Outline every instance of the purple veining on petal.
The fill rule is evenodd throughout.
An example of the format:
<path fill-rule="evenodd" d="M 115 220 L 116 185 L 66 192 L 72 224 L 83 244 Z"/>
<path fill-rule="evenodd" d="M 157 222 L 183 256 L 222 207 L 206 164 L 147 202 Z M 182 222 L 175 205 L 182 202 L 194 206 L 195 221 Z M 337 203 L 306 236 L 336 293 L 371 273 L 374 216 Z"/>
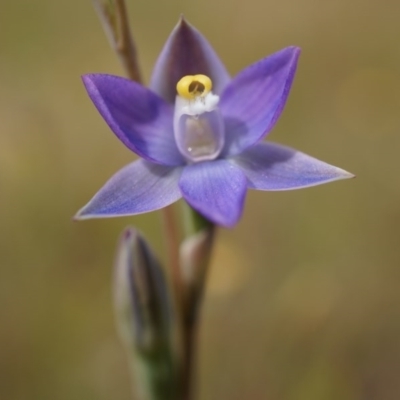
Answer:
<path fill-rule="evenodd" d="M 214 93 L 220 94 L 230 80 L 229 74 L 218 56 L 203 35 L 182 17 L 172 32 L 164 46 L 162 51 L 155 65 L 150 84 L 150 88 L 157 93 L 167 101 L 171 103 L 175 102 L 176 92 L 176 84 L 182 77 L 187 75 L 202 74 L 209 76 L 213 82 L 213 89 Z"/>
<path fill-rule="evenodd" d="M 355 176 L 346 171 L 328 164 L 296 150 L 281 145 L 270 143 L 259 143 L 232 159 L 232 162 L 241 167 L 248 180 L 248 187 L 252 189 L 273 191 L 298 189 L 322 184 L 342 179 L 351 178 Z"/>
<path fill-rule="evenodd" d="M 298 47 L 288 47 L 246 68 L 235 77 L 222 93 L 220 104 L 221 113 L 224 117 L 226 126 L 226 142 L 224 154 L 235 155 L 259 141 L 270 132 L 280 115 L 286 102 L 293 80 L 300 51 Z"/>
<path fill-rule="evenodd" d="M 228 227 L 232 227 L 237 223 L 241 216 L 243 210 L 246 192 L 247 181 L 245 176 L 241 170 L 237 167 L 224 160 L 215 160 L 189 165 L 184 168 L 179 184 L 182 194 L 185 199 L 191 206 L 208 219 L 217 224 Z"/>
<path fill-rule="evenodd" d="M 181 194 L 178 186 L 178 182 L 182 168 L 174 168 L 155 164 L 142 160 L 137 160 L 118 171 L 80 211 L 76 215 L 75 219 L 101 218 L 134 215 L 152 211 L 160 209 L 169 205 L 181 198 Z"/>
<path fill-rule="evenodd" d="M 91 74 L 83 77 L 84 83 L 89 95 L 99 112 L 116 135 L 128 148 L 147 160 L 160 164 L 174 166 L 184 164 L 184 161 L 176 145 L 173 134 L 173 108 L 148 89 L 134 82 L 124 78 L 103 74 Z"/>

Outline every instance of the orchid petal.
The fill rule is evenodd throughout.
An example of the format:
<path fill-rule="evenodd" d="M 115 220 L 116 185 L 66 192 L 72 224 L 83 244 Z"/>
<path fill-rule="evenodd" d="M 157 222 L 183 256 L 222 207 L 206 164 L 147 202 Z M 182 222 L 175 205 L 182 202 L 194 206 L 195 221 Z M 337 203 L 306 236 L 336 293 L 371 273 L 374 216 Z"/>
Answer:
<path fill-rule="evenodd" d="M 179 184 L 183 196 L 188 203 L 197 211 L 216 224 L 228 227 L 234 226 L 240 218 L 243 210 L 247 183 L 246 178 L 240 169 L 225 160 L 215 160 L 190 165 L 184 168 Z"/>
<path fill-rule="evenodd" d="M 173 109 L 160 98 L 145 87 L 127 79 L 115 76 L 103 74 L 84 75 L 83 80 L 89 95 L 98 110 L 117 137 L 131 150 L 149 161 L 159 164 L 174 166 L 184 164 L 184 160 L 176 146 L 173 134 Z"/>
<path fill-rule="evenodd" d="M 178 182 L 181 172 L 181 168 L 173 168 L 150 163 L 144 160 L 138 160 L 119 170 L 77 214 L 75 219 L 101 218 L 134 215 L 152 211 L 160 209 L 169 205 L 181 198 L 181 194 L 178 187 Z"/>
<path fill-rule="evenodd" d="M 299 151 L 281 145 L 270 143 L 259 143 L 231 160 L 242 169 L 248 180 L 248 187 L 252 189 L 274 191 L 298 189 L 322 184 L 338 180 L 355 177 L 348 172 L 314 158 Z"/>
<path fill-rule="evenodd" d="M 287 100 L 294 76 L 300 51 L 298 47 L 288 47 L 254 64 L 240 72 L 225 89 L 221 96 L 220 107 L 226 126 L 226 142 L 224 154 L 236 155 L 259 141 L 270 132 L 280 115 Z"/>
<path fill-rule="evenodd" d="M 175 102 L 176 92 L 176 85 L 181 78 L 187 75 L 203 74 L 209 76 L 213 82 L 213 89 L 214 93 L 220 94 L 230 80 L 229 75 L 218 56 L 203 35 L 183 18 L 181 18 L 164 45 L 163 49 L 155 65 L 150 84 L 150 88 L 166 100 L 171 103 Z"/>

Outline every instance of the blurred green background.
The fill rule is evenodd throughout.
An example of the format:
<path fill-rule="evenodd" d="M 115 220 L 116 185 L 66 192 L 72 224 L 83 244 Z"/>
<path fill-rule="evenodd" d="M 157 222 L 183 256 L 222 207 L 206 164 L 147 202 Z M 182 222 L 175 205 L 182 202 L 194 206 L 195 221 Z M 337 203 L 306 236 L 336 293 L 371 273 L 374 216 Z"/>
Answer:
<path fill-rule="evenodd" d="M 181 12 L 210 40 L 232 74 L 270 53 L 294 43 L 303 50 L 294 87 L 281 119 L 269 138 L 296 148 L 357 174 L 357 179 L 299 191 L 275 193 L 250 192 L 242 222 L 233 230 L 220 230 L 203 310 L 199 355 L 198 399 L 337 400 L 396 400 L 400 398 L 400 207 L 399 157 L 400 141 L 400 2 L 392 0 L 363 0 L 325 2 L 313 0 L 179 1 L 131 0 L 129 8 L 144 73 L 148 81 L 154 61 Z M 116 139 L 90 103 L 79 77 L 88 72 L 124 73 L 110 49 L 90 1 L 16 0 L 2 2 L 0 21 L 0 398 L 11 400 L 129 399 L 131 391 L 124 354 L 115 333 L 110 291 L 114 250 L 118 235 L 127 224 L 134 224 L 151 240 L 161 257 L 164 253 L 158 213 L 131 218 L 73 223 L 71 218 L 115 171 L 134 158 L 132 154 Z"/>

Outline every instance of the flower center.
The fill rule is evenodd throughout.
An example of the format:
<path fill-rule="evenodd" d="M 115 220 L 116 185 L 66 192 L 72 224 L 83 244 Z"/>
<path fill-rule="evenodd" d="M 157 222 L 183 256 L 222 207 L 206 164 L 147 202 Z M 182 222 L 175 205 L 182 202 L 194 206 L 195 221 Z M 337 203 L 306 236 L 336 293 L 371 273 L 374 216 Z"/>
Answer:
<path fill-rule="evenodd" d="M 196 162 L 215 159 L 220 153 L 224 144 L 224 124 L 218 108 L 219 97 L 211 92 L 212 82 L 210 78 L 204 75 L 196 75 L 192 76 L 185 76 L 177 83 L 177 90 L 178 94 L 175 103 L 174 126 L 174 134 L 178 149 L 187 160 L 191 162 Z"/>

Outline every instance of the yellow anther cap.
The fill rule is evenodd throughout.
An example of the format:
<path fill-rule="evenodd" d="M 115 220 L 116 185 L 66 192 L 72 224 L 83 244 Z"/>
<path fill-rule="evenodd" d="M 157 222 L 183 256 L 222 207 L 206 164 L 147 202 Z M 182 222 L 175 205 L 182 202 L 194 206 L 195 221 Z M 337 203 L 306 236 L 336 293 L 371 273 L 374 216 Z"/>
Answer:
<path fill-rule="evenodd" d="M 186 99 L 190 100 L 194 99 L 199 96 L 204 96 L 208 94 L 212 89 L 212 82 L 210 78 L 205 75 L 200 74 L 196 75 L 191 75 L 185 76 L 181 79 L 179 81 L 176 86 L 178 94 L 182 97 Z"/>

